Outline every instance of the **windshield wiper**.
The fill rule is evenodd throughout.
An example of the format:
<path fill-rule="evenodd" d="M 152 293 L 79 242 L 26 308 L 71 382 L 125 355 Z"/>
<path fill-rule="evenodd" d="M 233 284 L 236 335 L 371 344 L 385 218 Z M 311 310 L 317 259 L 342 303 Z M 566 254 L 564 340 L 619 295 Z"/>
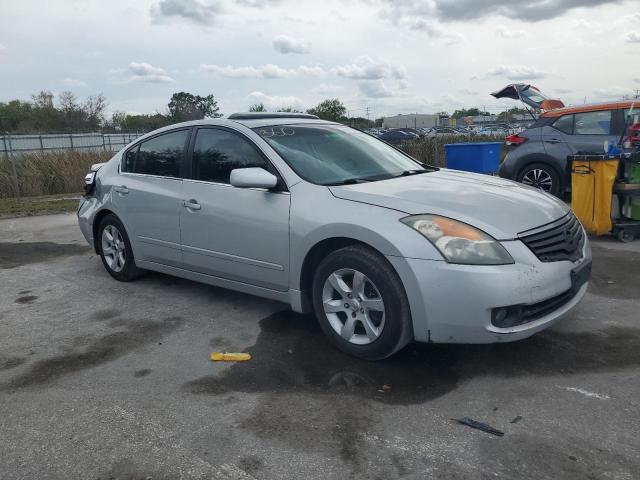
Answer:
<path fill-rule="evenodd" d="M 339 181 L 326 184 L 324 185 L 328 186 L 349 185 L 362 183 L 372 181 L 367 179 L 354 177 L 355 178 L 350 178 Z"/>
<path fill-rule="evenodd" d="M 427 173 L 433 171 L 437 170 L 435 169 L 426 169 L 426 168 L 422 170 L 406 170 L 389 178 L 395 178 L 409 176 Z"/>

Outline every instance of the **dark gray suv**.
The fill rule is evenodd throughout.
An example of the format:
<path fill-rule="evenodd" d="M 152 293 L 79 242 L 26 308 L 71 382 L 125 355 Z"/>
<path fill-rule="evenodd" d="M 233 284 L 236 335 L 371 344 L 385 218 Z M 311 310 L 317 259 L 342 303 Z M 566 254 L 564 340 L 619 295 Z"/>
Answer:
<path fill-rule="evenodd" d="M 570 167 L 567 163 L 567 155 L 583 153 L 604 153 L 605 140 L 611 145 L 617 144 L 625 127 L 625 120 L 633 107 L 633 101 L 620 101 L 619 102 L 583 105 L 572 107 L 564 107 L 546 111 L 526 130 L 518 134 L 507 136 L 506 141 L 509 151 L 499 170 L 500 176 L 542 189 L 555 195 L 561 195 L 570 184 Z M 633 113 L 639 113 L 637 107 Z"/>

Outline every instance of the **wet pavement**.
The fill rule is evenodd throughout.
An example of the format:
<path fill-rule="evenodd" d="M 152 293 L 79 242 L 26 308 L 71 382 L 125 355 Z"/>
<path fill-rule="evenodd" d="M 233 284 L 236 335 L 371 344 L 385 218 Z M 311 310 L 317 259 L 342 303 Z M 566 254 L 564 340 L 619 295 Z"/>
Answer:
<path fill-rule="evenodd" d="M 365 362 L 343 355 L 328 344 L 313 318 L 292 313 L 285 305 L 158 274 L 149 274 L 130 284 L 114 282 L 84 242 L 71 214 L 0 221 L 0 436 L 0 479 L 42 478 L 61 479 L 172 479 L 177 478 L 264 479 L 527 478 L 536 479 L 587 478 L 640 479 L 640 242 L 624 245 L 607 239 L 595 242 L 592 280 L 587 296 L 573 315 L 554 327 L 522 342 L 494 345 L 411 345 L 384 362 Z M 251 352 L 249 362 L 211 363 L 208 355 L 214 350 Z M 468 416 L 506 432 L 498 438 L 451 421 Z"/>

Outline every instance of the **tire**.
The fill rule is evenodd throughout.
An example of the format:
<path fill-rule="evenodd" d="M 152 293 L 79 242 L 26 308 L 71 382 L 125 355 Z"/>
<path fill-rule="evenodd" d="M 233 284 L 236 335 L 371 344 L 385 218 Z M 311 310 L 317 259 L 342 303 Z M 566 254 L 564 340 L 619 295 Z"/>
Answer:
<path fill-rule="evenodd" d="M 633 231 L 629 231 L 624 229 L 620 229 L 619 231 L 618 229 L 617 236 L 618 240 L 624 243 L 628 243 L 633 241 L 635 239 L 635 235 Z"/>
<path fill-rule="evenodd" d="M 130 241 L 124 226 L 120 220 L 113 214 L 108 214 L 102 220 L 98 228 L 98 236 L 96 240 L 103 265 L 109 274 L 115 279 L 119 281 L 125 282 L 133 280 L 141 275 L 142 271 L 136 267 Z M 110 249 L 115 250 L 113 254 L 105 253 L 110 244 L 109 237 L 114 239 Z"/>
<path fill-rule="evenodd" d="M 560 196 L 562 192 L 560 175 L 557 173 L 556 169 L 547 163 L 534 163 L 527 165 L 518 173 L 517 180 L 519 182 L 532 187 L 540 189 L 556 196 Z"/>
<path fill-rule="evenodd" d="M 384 257 L 368 247 L 357 245 L 343 248 L 333 252 L 323 259 L 317 268 L 313 278 L 312 293 L 314 313 L 323 331 L 335 346 L 350 355 L 368 360 L 378 360 L 388 357 L 414 339 L 409 304 L 401 280 L 393 268 Z M 357 284 L 354 293 L 354 280 Z"/>

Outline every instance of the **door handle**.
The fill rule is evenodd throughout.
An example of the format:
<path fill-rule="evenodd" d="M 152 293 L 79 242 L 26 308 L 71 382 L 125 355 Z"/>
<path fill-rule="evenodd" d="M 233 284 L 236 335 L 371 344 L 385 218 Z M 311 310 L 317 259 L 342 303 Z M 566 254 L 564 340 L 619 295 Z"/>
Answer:
<path fill-rule="evenodd" d="M 547 143 L 556 144 L 561 143 L 562 141 L 558 139 L 554 138 L 549 139 L 545 140 Z"/>
<path fill-rule="evenodd" d="M 120 186 L 118 186 L 114 187 L 114 190 L 118 193 L 124 195 L 129 193 L 129 189 L 124 185 Z"/>
<path fill-rule="evenodd" d="M 190 199 L 190 200 L 182 202 L 182 206 L 188 209 L 193 210 L 199 210 L 201 209 L 201 205 L 194 199 Z"/>

